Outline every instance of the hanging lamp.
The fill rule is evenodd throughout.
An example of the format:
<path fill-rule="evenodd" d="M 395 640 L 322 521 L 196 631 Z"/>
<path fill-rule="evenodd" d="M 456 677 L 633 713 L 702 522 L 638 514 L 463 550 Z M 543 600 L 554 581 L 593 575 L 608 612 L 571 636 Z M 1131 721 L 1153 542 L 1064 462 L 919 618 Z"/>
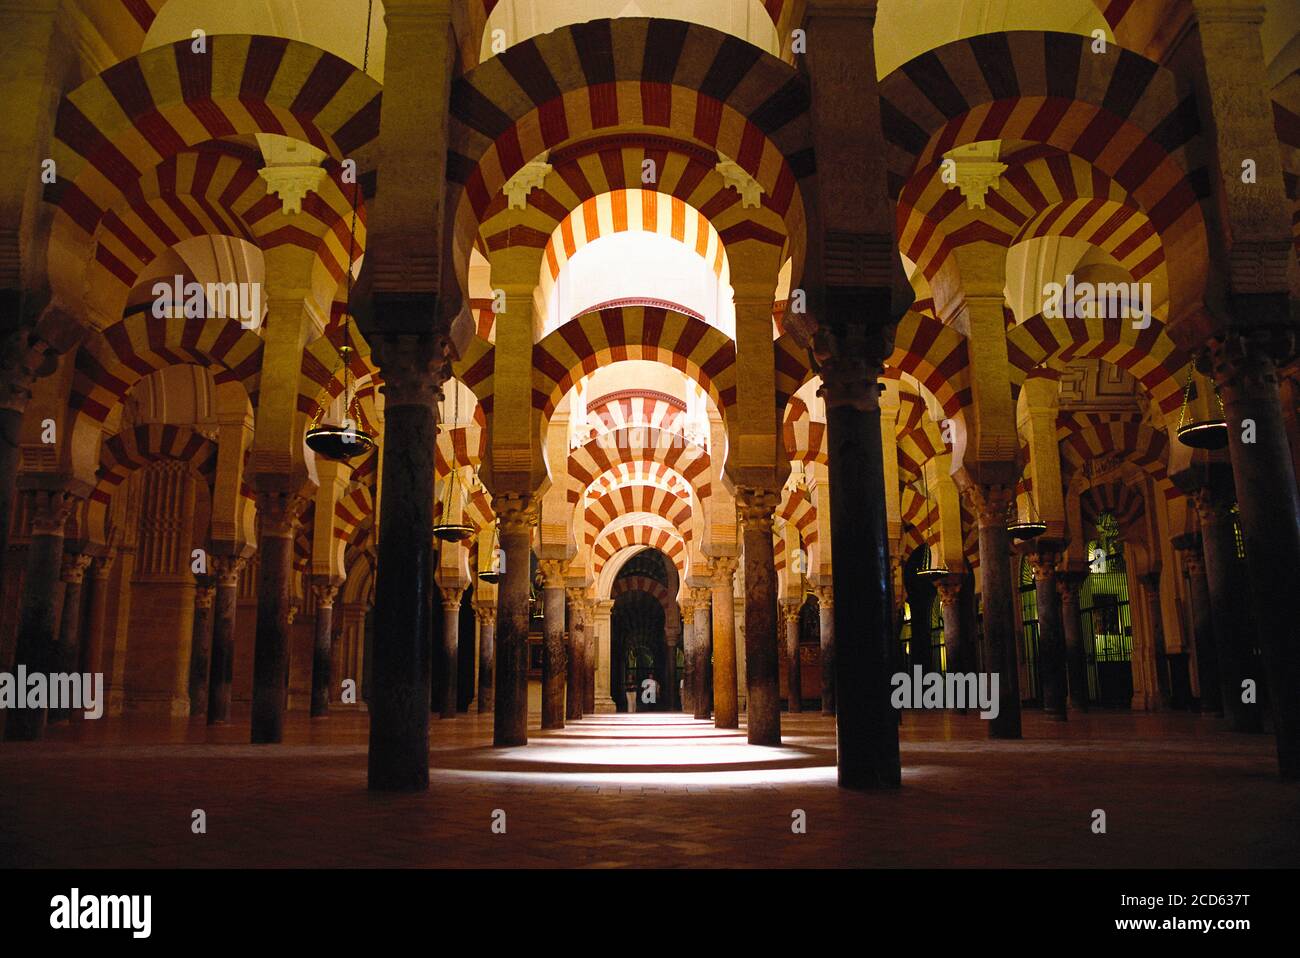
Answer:
<path fill-rule="evenodd" d="M 1036 508 L 1032 489 L 1026 494 L 1029 504 L 1028 513 L 1025 519 L 1016 518 L 1007 525 L 1008 534 L 1014 541 L 1025 541 L 1039 537 L 1047 532 L 1047 525 L 1042 520 Z"/>
<path fill-rule="evenodd" d="M 1189 363 L 1181 413 L 1176 435 L 1182 444 L 1192 448 L 1206 450 L 1216 450 L 1226 447 L 1228 440 L 1228 430 L 1221 397 L 1216 383 L 1213 388 L 1219 409 L 1220 418 L 1197 421 L 1190 421 L 1190 403 L 1194 387 L 1193 369 Z"/>
<path fill-rule="evenodd" d="M 449 464 L 448 477 L 445 484 L 441 512 L 441 521 L 435 523 L 432 528 L 432 536 L 441 541 L 454 543 L 463 541 L 474 533 L 474 527 L 466 523 L 450 521 L 451 509 L 454 499 L 454 491 L 460 487 L 459 471 L 453 459 Z M 452 382 L 454 410 L 452 421 L 452 429 L 459 423 L 459 385 L 454 379 Z"/>
<path fill-rule="evenodd" d="M 364 455 L 376 447 L 376 439 L 370 432 L 359 428 L 360 416 L 359 402 L 351 379 L 351 363 L 354 352 L 350 330 L 351 312 L 344 314 L 342 345 L 338 349 L 343 375 L 343 420 L 337 425 L 324 423 L 325 406 L 319 402 L 316 415 L 305 435 L 305 444 L 316 454 L 335 461 L 347 461 Z M 350 310 L 355 254 L 355 234 L 360 191 L 360 184 L 354 184 L 348 252 L 347 283 L 347 303 Z M 373 0 L 369 4 L 363 56 L 363 73 L 367 70 L 370 39 L 370 20 L 373 10 Z"/>
<path fill-rule="evenodd" d="M 933 556 L 932 551 L 928 543 L 922 543 L 925 550 L 922 567 L 914 574 L 923 581 L 930 582 L 948 576 L 951 572 L 945 567 L 937 567 L 933 565 Z M 927 530 L 932 524 L 932 517 L 931 502 L 928 491 L 928 481 L 923 466 L 922 468 L 921 480 L 922 486 L 922 494 L 926 502 Z"/>
<path fill-rule="evenodd" d="M 492 584 L 500 582 L 505 572 L 501 567 L 503 558 L 500 546 L 498 523 L 493 523 L 493 536 L 491 553 L 492 557 L 491 565 L 485 569 L 481 569 L 476 576 L 482 581 Z"/>

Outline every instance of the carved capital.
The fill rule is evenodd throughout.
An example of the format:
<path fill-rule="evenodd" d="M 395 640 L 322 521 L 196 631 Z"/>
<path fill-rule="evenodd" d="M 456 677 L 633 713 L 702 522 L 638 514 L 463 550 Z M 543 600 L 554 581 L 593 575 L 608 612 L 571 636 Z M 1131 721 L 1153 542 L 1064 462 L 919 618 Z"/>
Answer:
<path fill-rule="evenodd" d="M 579 587 L 570 587 L 565 590 L 570 612 L 570 621 L 573 628 L 585 627 L 589 622 L 587 593 L 585 588 Z"/>
<path fill-rule="evenodd" d="M 798 621 L 803 602 L 797 599 L 788 599 L 781 602 L 781 613 L 783 618 L 787 624 L 799 622 Z"/>
<path fill-rule="evenodd" d="M 936 584 L 936 588 L 942 609 L 950 609 L 956 604 L 960 596 L 962 581 L 959 576 L 949 576 L 940 579 Z"/>
<path fill-rule="evenodd" d="M 969 485 L 963 491 L 969 505 L 976 514 L 979 526 L 983 528 L 1001 525 L 1005 527 L 1015 495 L 1014 487 L 1010 485 Z"/>
<path fill-rule="evenodd" d="M 333 607 L 340 587 L 339 583 L 333 582 L 326 578 L 313 581 L 311 586 L 316 607 L 321 609 Z"/>
<path fill-rule="evenodd" d="M 195 594 L 195 606 L 199 609 L 212 609 L 214 602 L 216 590 L 215 585 L 209 584 L 201 584 L 197 586 Z"/>
<path fill-rule="evenodd" d="M 301 516 L 308 503 L 307 499 L 296 494 L 277 491 L 258 492 L 256 496 L 258 537 L 281 538 L 294 538 L 300 528 Z"/>
<path fill-rule="evenodd" d="M 78 499 L 69 491 L 56 489 L 52 490 L 36 489 L 26 491 L 28 512 L 31 522 L 31 532 L 33 536 L 64 536 L 68 519 Z"/>
<path fill-rule="evenodd" d="M 696 607 L 696 602 L 688 594 L 679 602 L 679 610 L 684 622 L 688 624 L 692 622 Z"/>
<path fill-rule="evenodd" d="M 386 408 L 408 405 L 425 405 L 435 410 L 442 397 L 441 387 L 451 376 L 450 362 L 451 348 L 450 338 L 443 333 L 431 333 L 426 335 L 375 333 L 369 335 L 372 358 L 380 368 L 383 381 L 381 389 L 385 397 Z M 431 325 L 435 318 L 430 316 Z"/>
<path fill-rule="evenodd" d="M 1191 496 L 1202 525 L 1210 525 L 1229 519 L 1232 513 L 1233 501 L 1220 491 L 1208 486 L 1202 486 L 1192 491 Z"/>
<path fill-rule="evenodd" d="M 501 535 L 529 534 L 536 520 L 536 506 L 532 494 L 511 492 L 494 496 L 492 500 L 492 508 L 499 522 Z"/>
<path fill-rule="evenodd" d="M 96 581 L 101 582 L 107 581 L 111 575 L 113 566 L 116 559 L 116 552 L 111 552 L 102 556 L 96 557 L 93 562 L 92 576 Z"/>
<path fill-rule="evenodd" d="M 819 586 L 815 590 L 821 612 L 828 615 L 833 609 L 833 604 L 834 596 L 832 586 Z"/>
<path fill-rule="evenodd" d="M 83 582 L 85 573 L 92 560 L 91 555 L 79 553 L 65 553 L 62 562 L 60 572 L 60 578 L 64 583 L 79 584 Z"/>
<path fill-rule="evenodd" d="M 444 585 L 440 587 L 440 592 L 442 596 L 444 611 L 456 611 L 460 609 L 465 588 L 459 585 Z"/>
<path fill-rule="evenodd" d="M 1029 562 L 1035 581 L 1053 581 L 1057 574 L 1057 567 L 1061 558 L 1061 553 L 1047 551 L 1028 552 L 1026 556 Z"/>
<path fill-rule="evenodd" d="M 209 565 L 210 571 L 218 587 L 235 588 L 238 584 L 239 577 L 247 561 L 244 556 L 210 556 Z"/>
<path fill-rule="evenodd" d="M 736 490 L 736 499 L 738 520 L 748 530 L 755 529 L 771 535 L 775 511 L 780 505 L 780 493 L 773 490 L 756 487 L 738 486 Z"/>
<path fill-rule="evenodd" d="M 489 626 L 495 625 L 497 613 L 497 606 L 495 602 L 491 601 L 480 601 L 473 602 L 473 607 L 477 618 L 482 625 Z"/>
<path fill-rule="evenodd" d="M 564 589 L 566 580 L 565 571 L 567 567 L 567 562 L 563 560 L 549 559 L 541 559 L 538 565 L 544 581 L 546 589 Z"/>
<path fill-rule="evenodd" d="M 708 612 L 711 602 L 711 590 L 706 587 L 695 587 L 690 590 L 690 596 L 696 611 L 702 609 Z"/>
<path fill-rule="evenodd" d="M 1231 329 L 1211 340 L 1201 366 L 1207 363 L 1217 385 L 1226 398 L 1233 396 L 1249 399 L 1268 398 L 1276 393 L 1279 384 L 1278 369 L 1291 361 L 1296 356 L 1296 338 L 1293 329 L 1264 327 L 1247 330 Z"/>
<path fill-rule="evenodd" d="M 713 559 L 711 565 L 711 570 L 715 585 L 730 589 L 733 584 L 733 577 L 739 566 L 739 561 L 736 557 L 720 556 Z"/>

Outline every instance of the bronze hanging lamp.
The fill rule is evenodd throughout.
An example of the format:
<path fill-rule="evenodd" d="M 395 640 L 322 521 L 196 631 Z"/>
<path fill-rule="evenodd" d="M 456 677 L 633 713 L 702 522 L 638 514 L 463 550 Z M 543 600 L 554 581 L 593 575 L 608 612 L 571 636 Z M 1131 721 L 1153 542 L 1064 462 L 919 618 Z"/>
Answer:
<path fill-rule="evenodd" d="M 442 499 L 440 520 L 433 525 L 432 534 L 438 541 L 455 543 L 463 541 L 473 534 L 474 527 L 464 522 L 450 522 L 451 508 L 453 504 L 455 491 L 462 485 L 454 459 L 448 463 L 448 474 Z M 459 384 L 452 379 L 454 411 L 452 422 L 453 429 L 459 423 Z"/>
<path fill-rule="evenodd" d="M 317 412 L 305 435 L 305 444 L 316 454 L 335 461 L 347 461 L 364 455 L 376 447 L 374 434 L 360 428 L 360 408 L 351 375 L 351 364 L 354 351 L 350 332 L 351 318 L 349 311 L 344 313 L 343 341 L 338 350 L 343 374 L 343 414 L 338 425 L 324 423 L 325 407 L 319 402 Z M 352 197 L 347 274 L 347 303 L 350 310 L 355 254 L 355 236 L 360 190 L 360 183 L 355 183 Z M 363 59 L 363 73 L 367 69 L 370 38 L 370 11 L 368 13 Z M 372 1 L 367 10 L 374 6 Z"/>
<path fill-rule="evenodd" d="M 1038 537 L 1046 533 L 1047 526 L 1036 509 L 1032 488 L 1027 494 L 1028 504 L 1027 517 L 1021 520 L 1018 516 L 1007 524 L 1008 535 L 1015 541 L 1027 541 Z"/>
<path fill-rule="evenodd" d="M 491 564 L 486 568 L 481 568 L 476 577 L 483 581 L 492 584 L 500 582 L 504 575 L 503 562 L 503 554 L 500 547 L 499 528 L 499 522 L 493 522 L 492 557 Z"/>
<path fill-rule="evenodd" d="M 933 553 L 928 543 L 923 541 L 924 554 L 921 568 L 915 573 L 916 577 L 926 582 L 932 582 L 949 575 L 951 571 L 944 567 L 937 567 L 933 565 Z M 932 524 L 932 516 L 931 501 L 928 491 L 928 482 L 925 472 L 924 466 L 922 466 L 921 480 L 922 486 L 922 494 L 926 502 L 927 530 Z"/>
<path fill-rule="evenodd" d="M 1214 450 L 1225 448 L 1228 442 L 1228 430 L 1221 397 L 1216 382 L 1213 386 L 1219 411 L 1219 418 L 1194 421 L 1190 420 L 1190 403 L 1193 395 L 1194 385 L 1193 367 L 1189 364 L 1179 424 L 1175 434 L 1182 444 L 1195 449 Z"/>

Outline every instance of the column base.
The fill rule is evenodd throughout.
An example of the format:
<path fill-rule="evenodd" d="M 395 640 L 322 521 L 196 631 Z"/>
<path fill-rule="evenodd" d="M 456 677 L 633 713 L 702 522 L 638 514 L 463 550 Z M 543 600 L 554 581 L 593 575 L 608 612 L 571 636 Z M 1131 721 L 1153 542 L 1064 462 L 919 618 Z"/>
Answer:
<path fill-rule="evenodd" d="M 595 714 L 617 714 L 617 709 L 614 702 L 610 699 L 598 700 L 596 704 Z"/>

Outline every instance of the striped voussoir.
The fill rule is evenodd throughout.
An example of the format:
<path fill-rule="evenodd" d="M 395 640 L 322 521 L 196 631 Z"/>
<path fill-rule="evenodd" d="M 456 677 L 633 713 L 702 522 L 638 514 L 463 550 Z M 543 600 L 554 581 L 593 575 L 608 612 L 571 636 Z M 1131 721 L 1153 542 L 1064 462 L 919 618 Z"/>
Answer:
<path fill-rule="evenodd" d="M 782 428 L 783 443 L 788 457 L 793 462 L 818 463 L 827 464 L 826 435 L 826 423 L 812 419 L 806 403 L 798 396 L 793 396 L 787 406 Z"/>
<path fill-rule="evenodd" d="M 792 67 L 739 39 L 699 25 L 667 20 L 620 18 L 572 25 L 520 42 L 453 81 L 447 202 L 454 213 L 454 250 L 457 275 L 464 275 L 470 251 L 501 187 L 527 162 L 556 147 L 614 127 L 634 127 L 668 134 L 722 153 L 748 172 L 764 188 L 763 204 L 795 226 L 788 234 L 801 235 L 806 223 L 798 184 L 815 173 L 808 113 L 809 93 L 805 82 Z"/>
<path fill-rule="evenodd" d="M 662 307 L 629 306 L 604 309 L 578 317 L 546 335 L 533 349 L 533 405 L 547 419 L 566 393 L 580 380 L 601 366 L 626 360 L 649 360 L 674 367 L 705 389 L 725 417 L 735 401 L 735 345 L 725 334 L 706 323 L 673 309 Z"/>
<path fill-rule="evenodd" d="M 620 596 L 630 593 L 645 593 L 654 598 L 664 611 L 667 621 L 679 613 L 676 603 L 667 586 L 658 580 L 648 576 L 628 575 L 617 578 L 610 588 L 610 600 L 617 601 Z"/>
<path fill-rule="evenodd" d="M 588 499 L 584 517 L 584 543 L 593 545 L 601 531 L 618 517 L 634 513 L 647 513 L 661 517 L 678 529 L 683 539 L 689 542 L 692 538 L 692 510 L 690 498 L 652 484 L 645 483 L 620 486 Z"/>
<path fill-rule="evenodd" d="M 1166 333 L 1164 323 L 1153 316 L 1147 329 L 1136 329 L 1132 319 L 1047 318 L 1040 314 L 1008 330 L 1007 349 L 1013 388 L 1018 389 L 1032 368 L 1044 364 L 1060 370 L 1071 360 L 1090 358 L 1101 359 L 1127 371 L 1141 383 L 1162 413 L 1167 414 L 1178 408 L 1181 401 L 1180 373 L 1185 370 L 1188 358 Z"/>
<path fill-rule="evenodd" d="M 1086 417 L 1061 416 L 1058 422 L 1058 440 L 1063 470 L 1068 477 L 1109 462 L 1132 462 L 1160 483 L 1167 479 L 1169 440 L 1165 431 L 1147 426 L 1134 416 L 1113 417 L 1101 422 L 1094 413 Z"/>
<path fill-rule="evenodd" d="M 887 366 L 913 377 L 935 397 L 946 416 L 953 418 L 972 403 L 969 362 L 966 339 L 961 333 L 931 317 L 910 310 L 899 322 L 895 332 L 894 349 L 886 362 Z"/>
<path fill-rule="evenodd" d="M 1086 526 L 1096 527 L 1101 516 L 1108 514 L 1113 516 L 1121 533 L 1128 532 L 1145 513 L 1145 499 L 1140 489 L 1131 484 L 1119 481 L 1112 481 L 1089 487 L 1079 493 L 1080 511 Z"/>
<path fill-rule="evenodd" d="M 299 391 L 296 401 L 297 411 L 313 418 L 321 407 L 326 408 L 345 391 L 345 369 L 340 352 L 345 340 L 345 332 L 342 324 L 333 324 L 323 335 L 311 341 L 304 349 L 300 368 Z M 348 339 L 353 349 L 346 372 L 360 401 L 363 387 L 371 397 L 375 387 L 383 381 L 378 368 L 372 361 L 368 342 L 353 331 Z M 360 402 L 359 428 L 374 431 L 377 420 L 372 403 Z"/>
<path fill-rule="evenodd" d="M 593 571 L 596 576 L 600 575 L 608 561 L 624 550 L 640 547 L 656 548 L 673 562 L 681 576 L 685 578 L 687 548 L 681 534 L 672 528 L 641 524 L 623 526 L 602 532 L 592 547 L 592 553 L 594 560 Z"/>
<path fill-rule="evenodd" d="M 627 389 L 590 399 L 586 403 L 587 422 L 599 423 L 591 429 L 591 435 L 604 431 L 633 427 L 650 427 L 671 432 L 681 432 L 687 405 L 680 399 L 668 393 L 645 389 Z"/>
<path fill-rule="evenodd" d="M 193 53 L 189 39 L 155 48 L 116 64 L 68 94 L 59 105 L 55 122 L 54 156 L 59 180 L 47 187 L 45 196 L 84 234 L 93 234 L 104 212 L 139 191 L 141 179 L 165 160 L 209 141 L 264 132 L 307 141 L 336 161 L 351 157 L 378 135 L 380 85 L 346 61 L 308 44 L 282 38 L 220 34 L 207 39 L 207 53 Z"/>
<path fill-rule="evenodd" d="M 217 447 L 215 443 L 189 427 L 164 424 L 149 424 L 134 427 L 104 438 L 100 448 L 100 463 L 95 475 L 95 484 L 87 502 L 87 533 L 93 541 L 105 542 L 113 497 L 133 472 L 155 461 L 172 460 L 186 463 L 190 470 L 210 487 L 214 481 L 217 461 Z"/>
<path fill-rule="evenodd" d="M 252 404 L 257 402 L 263 344 L 260 337 L 234 320 L 162 318 L 139 312 L 130 314 L 106 329 L 90 333 L 77 351 L 70 402 L 72 410 L 102 424 L 115 406 L 140 379 L 169 365 L 192 364 L 214 368 L 217 383 L 238 382 L 243 386 Z"/>
<path fill-rule="evenodd" d="M 661 467 L 664 472 L 670 472 L 695 489 L 700 499 L 707 499 L 711 494 L 710 470 L 711 462 L 709 453 L 704 447 L 688 440 L 682 433 L 647 427 L 627 427 L 600 433 L 570 452 L 568 463 L 570 482 L 568 500 L 575 505 L 585 490 L 606 474 L 623 466 L 652 465 Z"/>
<path fill-rule="evenodd" d="M 1161 238 L 1170 275 L 1170 296 L 1174 312 L 1201 299 L 1208 260 L 1205 203 L 1210 195 L 1210 174 L 1190 159 L 1201 131 L 1192 87 L 1150 60 L 1110 43 L 1104 53 L 1093 53 L 1089 37 L 1048 32 L 1017 31 L 965 38 L 924 53 L 890 74 L 881 83 L 882 128 L 887 142 L 891 194 L 898 197 L 916 173 L 939 164 L 945 153 L 961 143 L 996 139 L 1045 144 L 1083 159 L 1114 180 L 1142 209 Z"/>

